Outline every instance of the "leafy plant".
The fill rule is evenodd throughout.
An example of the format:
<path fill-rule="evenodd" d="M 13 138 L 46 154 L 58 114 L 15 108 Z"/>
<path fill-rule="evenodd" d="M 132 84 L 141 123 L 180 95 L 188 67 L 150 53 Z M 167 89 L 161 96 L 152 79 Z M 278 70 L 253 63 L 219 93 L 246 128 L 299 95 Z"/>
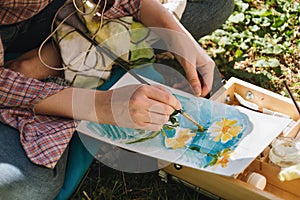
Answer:
<path fill-rule="evenodd" d="M 233 76 L 243 79 L 247 81 L 282 94 L 287 95 L 287 91 L 283 88 L 282 79 L 287 80 L 296 98 L 300 100 L 300 86 L 299 88 L 300 77 L 300 3 L 295 0 L 235 0 L 235 7 L 234 11 L 227 21 L 223 24 L 222 28 L 217 30 L 210 35 L 204 37 L 199 40 L 200 43 L 215 60 L 220 71 L 227 79 Z"/>

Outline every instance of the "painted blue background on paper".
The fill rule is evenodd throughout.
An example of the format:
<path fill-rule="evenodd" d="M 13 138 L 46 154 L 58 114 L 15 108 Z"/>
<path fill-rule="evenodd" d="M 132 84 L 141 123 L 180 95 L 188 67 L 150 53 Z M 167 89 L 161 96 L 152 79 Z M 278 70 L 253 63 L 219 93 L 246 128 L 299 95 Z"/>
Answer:
<path fill-rule="evenodd" d="M 163 131 L 157 132 L 138 130 L 103 124 L 98 124 L 91 122 L 87 122 L 87 128 L 98 135 L 123 144 L 129 142 L 128 146 L 137 145 L 135 146 L 144 145 L 153 146 L 159 149 L 164 149 L 167 151 L 178 151 L 182 152 L 182 148 L 174 148 L 174 149 L 166 147 L 166 140 L 178 136 L 180 131 L 184 131 L 188 129 L 193 135 L 191 141 L 186 141 L 184 146 L 185 152 L 180 156 L 181 163 L 186 163 L 187 167 L 191 164 L 200 168 L 225 163 L 224 167 L 226 167 L 226 163 L 230 157 L 228 153 L 233 151 L 244 137 L 251 132 L 253 126 L 246 115 L 234 107 L 212 101 L 202 98 L 189 98 L 176 94 L 175 93 L 176 98 L 181 102 L 183 110 L 190 115 L 206 129 L 202 132 L 197 131 L 197 127 L 181 115 L 177 114 L 175 117 L 179 123 L 179 127 L 174 128 L 165 126 Z M 224 119 L 235 122 L 234 126 L 239 127 L 240 132 L 236 135 L 231 137 L 225 141 L 215 141 L 216 135 L 209 131 L 211 126 L 215 125 L 216 122 L 220 122 Z M 159 143 L 157 138 L 159 138 Z"/>

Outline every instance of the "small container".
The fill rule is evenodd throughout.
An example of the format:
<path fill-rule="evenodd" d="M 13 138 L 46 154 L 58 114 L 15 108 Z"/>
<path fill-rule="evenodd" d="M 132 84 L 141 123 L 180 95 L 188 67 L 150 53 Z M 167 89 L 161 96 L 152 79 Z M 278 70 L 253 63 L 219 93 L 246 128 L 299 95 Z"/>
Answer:
<path fill-rule="evenodd" d="M 241 173 L 240 179 L 245 182 L 249 184 L 254 186 L 259 189 L 264 190 L 265 187 L 267 182 L 266 177 L 258 173 L 249 171 L 247 171 L 242 174 Z"/>
<path fill-rule="evenodd" d="M 272 143 L 272 147 L 269 154 L 269 158 L 272 162 L 280 167 L 287 167 L 300 163 L 300 143 L 293 138 L 289 137 L 277 137 Z"/>
<path fill-rule="evenodd" d="M 300 164 L 296 165 L 295 165 L 281 169 L 281 170 L 278 176 L 280 181 L 288 181 L 296 179 L 299 179 L 300 177 Z"/>

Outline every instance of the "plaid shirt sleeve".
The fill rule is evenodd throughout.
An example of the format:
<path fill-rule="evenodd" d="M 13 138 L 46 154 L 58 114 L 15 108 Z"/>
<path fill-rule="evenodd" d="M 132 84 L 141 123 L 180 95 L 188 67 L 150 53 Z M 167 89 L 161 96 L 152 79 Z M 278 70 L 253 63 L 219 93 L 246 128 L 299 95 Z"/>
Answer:
<path fill-rule="evenodd" d="M 77 123 L 73 120 L 49 116 L 35 115 L 33 111 L 33 106 L 40 101 L 64 89 L 65 88 L 54 83 L 44 83 L 34 79 L 27 78 L 20 74 L 4 68 L 4 48 L 3 48 L 0 34 L 0 121 L 13 127 L 20 131 L 20 137 L 22 145 L 29 159 L 36 164 L 45 166 L 49 168 L 54 168 L 57 162 L 66 148 L 71 138 Z M 46 7 L 52 0 L 37 0 L 33 1 L 13 0 L 0 0 L 0 25 L 12 24 L 23 21 L 32 17 Z M 139 20 L 139 12 L 141 4 L 141 0 L 115 0 L 114 4 L 104 15 L 109 18 L 116 18 L 130 15 Z"/>
<path fill-rule="evenodd" d="M 127 16 L 132 16 L 136 19 L 139 20 L 140 14 L 141 0 L 115 0 L 114 4 L 109 10 L 104 13 L 105 17 L 110 18 L 117 18 Z"/>
<path fill-rule="evenodd" d="M 4 68 L 0 66 L 0 121 L 13 127 L 19 130 L 21 142 L 27 155 L 31 161 L 39 165 L 43 165 L 50 168 L 54 168 L 57 162 L 66 148 L 70 140 L 75 129 L 76 124 L 73 120 L 55 117 L 39 115 L 35 115 L 32 107 L 43 99 L 56 93 L 65 87 L 50 82 L 46 83 L 34 79 L 28 78 L 20 74 Z"/>
<path fill-rule="evenodd" d="M 36 0 L 32 1 L 16 0 L 0 0 L 0 24 L 14 24 L 14 23 L 26 20 L 38 13 L 48 5 L 52 0 Z"/>

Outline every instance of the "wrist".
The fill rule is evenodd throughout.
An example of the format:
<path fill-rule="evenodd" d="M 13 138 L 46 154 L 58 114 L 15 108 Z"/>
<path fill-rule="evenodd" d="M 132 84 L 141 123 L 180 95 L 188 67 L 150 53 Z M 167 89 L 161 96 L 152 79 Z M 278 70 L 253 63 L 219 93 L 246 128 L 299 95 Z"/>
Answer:
<path fill-rule="evenodd" d="M 96 122 L 102 124 L 114 124 L 115 122 L 113 118 L 112 111 L 112 106 L 111 102 L 112 94 L 113 91 L 112 90 L 108 90 L 106 91 L 97 91 L 95 95 L 95 106 L 96 118 L 97 116 Z"/>

